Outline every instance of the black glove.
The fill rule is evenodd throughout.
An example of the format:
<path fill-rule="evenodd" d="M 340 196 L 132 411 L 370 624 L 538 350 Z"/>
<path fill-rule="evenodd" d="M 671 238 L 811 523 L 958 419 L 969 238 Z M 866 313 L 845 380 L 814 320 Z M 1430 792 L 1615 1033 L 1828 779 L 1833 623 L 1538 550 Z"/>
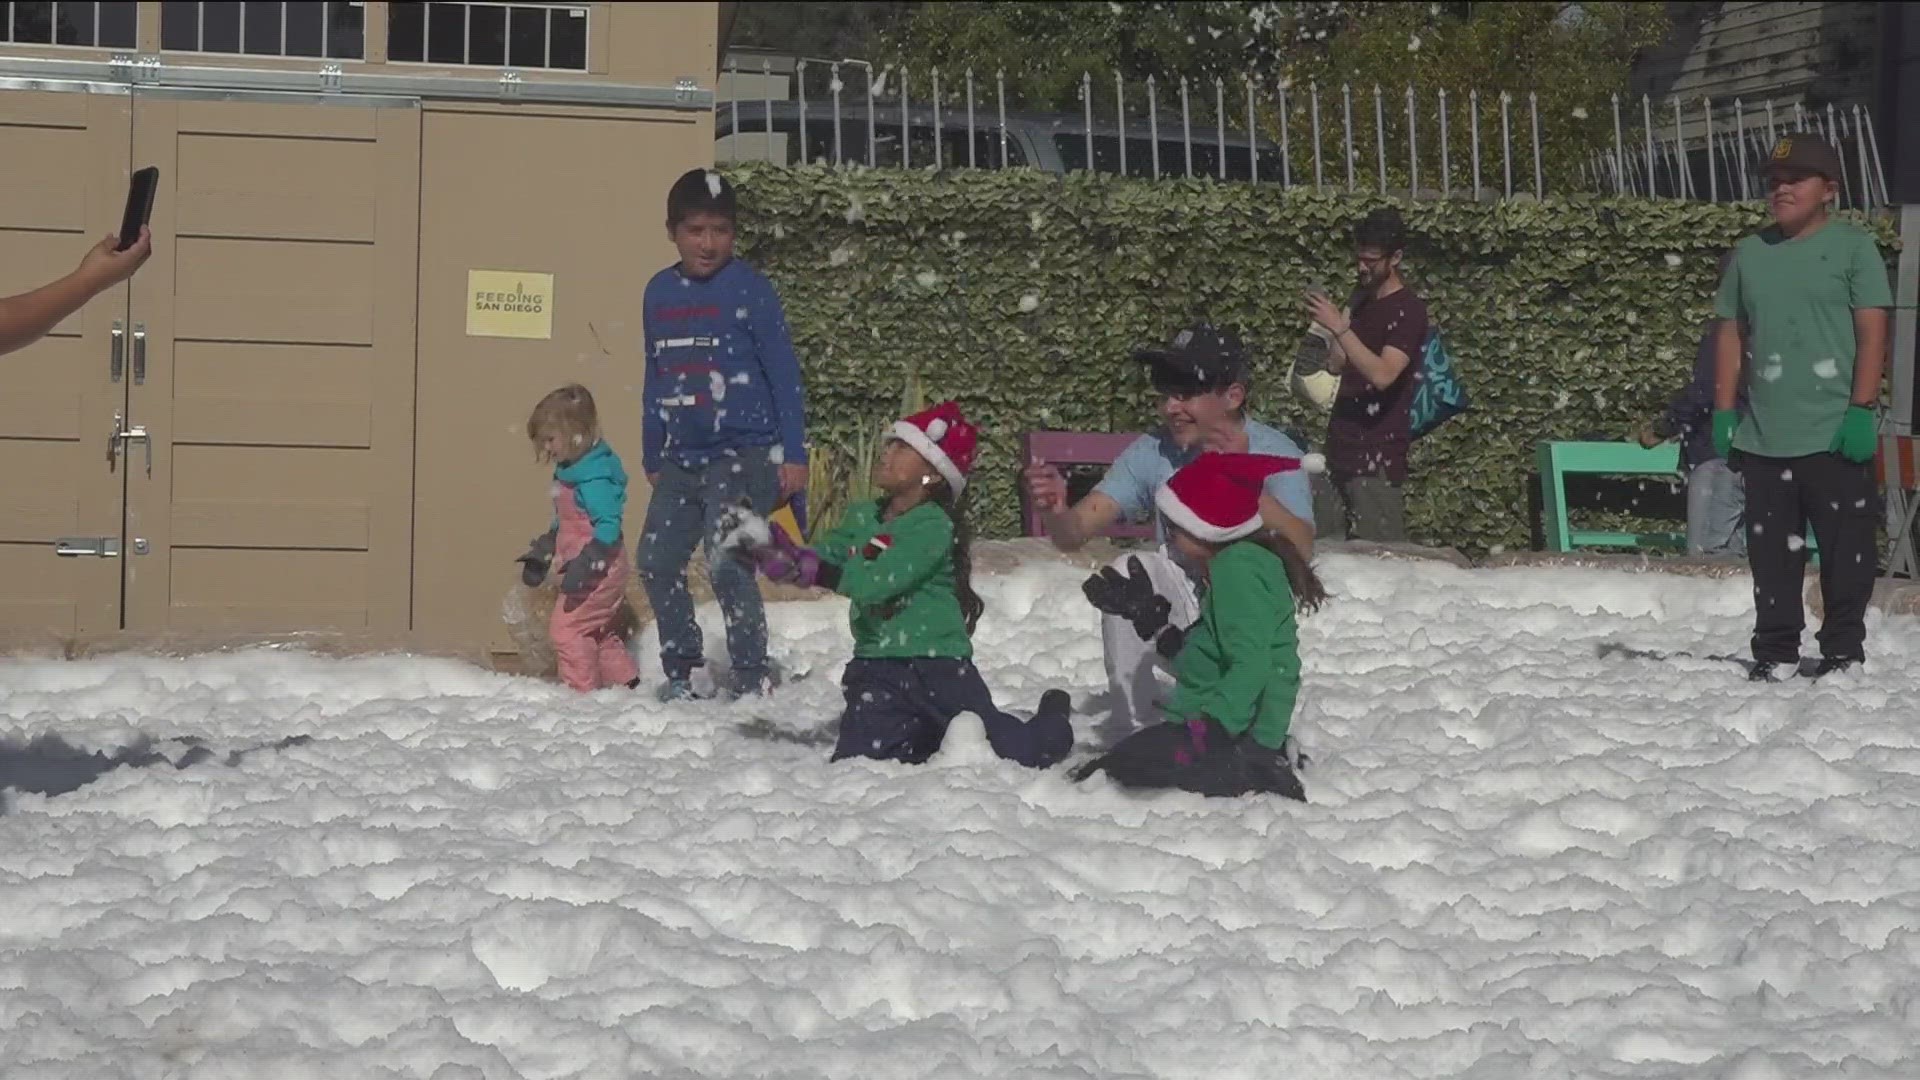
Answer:
<path fill-rule="evenodd" d="M 590 592 L 604 577 L 617 550 L 612 546 L 596 540 L 588 543 L 577 556 L 567 562 L 564 569 L 561 585 L 561 592 L 576 596 Z"/>
<path fill-rule="evenodd" d="M 1082 586 L 1084 595 L 1094 607 L 1104 613 L 1129 620 L 1142 641 L 1151 641 L 1167 625 L 1171 607 L 1170 601 L 1155 592 L 1154 587 L 1138 557 L 1130 556 L 1128 563 L 1128 575 L 1122 576 L 1115 567 L 1108 566 L 1086 579 Z"/>
<path fill-rule="evenodd" d="M 555 549 L 557 538 L 556 530 L 550 531 L 532 541 L 528 550 L 516 560 L 522 567 L 521 575 L 523 583 L 530 588 L 536 588 L 545 580 Z"/>
<path fill-rule="evenodd" d="M 1159 655 L 1168 660 L 1174 660 L 1183 648 L 1187 630 L 1179 627 L 1169 625 L 1161 633 L 1154 646 Z"/>

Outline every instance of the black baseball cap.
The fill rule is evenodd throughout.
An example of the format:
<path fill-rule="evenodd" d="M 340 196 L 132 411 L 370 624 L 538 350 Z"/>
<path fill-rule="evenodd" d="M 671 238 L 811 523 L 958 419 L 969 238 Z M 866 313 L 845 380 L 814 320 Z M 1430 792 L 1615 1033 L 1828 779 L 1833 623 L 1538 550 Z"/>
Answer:
<path fill-rule="evenodd" d="M 1831 181 L 1843 180 L 1843 167 L 1836 151 L 1826 140 L 1815 134 L 1804 132 L 1791 132 L 1781 136 L 1776 142 L 1764 165 L 1768 169 L 1779 167 L 1804 169 L 1818 174 Z"/>
<path fill-rule="evenodd" d="M 1134 350 L 1133 359 L 1149 364 L 1155 386 L 1201 389 L 1222 389 L 1234 383 L 1249 384 L 1251 372 L 1244 344 L 1235 331 L 1203 322 L 1181 329 L 1164 347 L 1145 347 Z"/>

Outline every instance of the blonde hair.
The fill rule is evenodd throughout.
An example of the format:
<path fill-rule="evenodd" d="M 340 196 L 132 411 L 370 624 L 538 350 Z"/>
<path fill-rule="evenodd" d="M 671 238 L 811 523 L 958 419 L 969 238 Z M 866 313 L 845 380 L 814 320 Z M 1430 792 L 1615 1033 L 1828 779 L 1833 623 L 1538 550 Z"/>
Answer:
<path fill-rule="evenodd" d="M 544 442 L 549 435 L 560 435 L 566 443 L 583 451 L 597 443 L 600 438 L 596 407 L 592 396 L 584 387 L 577 384 L 569 384 L 549 393 L 535 406 L 527 421 L 527 436 L 534 443 L 536 459 L 545 462 L 553 460 Z"/>

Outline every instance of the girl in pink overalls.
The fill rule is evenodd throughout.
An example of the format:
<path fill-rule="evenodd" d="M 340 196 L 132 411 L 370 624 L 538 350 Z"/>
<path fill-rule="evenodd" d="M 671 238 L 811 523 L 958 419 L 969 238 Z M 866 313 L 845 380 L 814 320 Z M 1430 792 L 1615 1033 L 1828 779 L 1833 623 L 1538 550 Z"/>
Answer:
<path fill-rule="evenodd" d="M 628 479 L 618 456 L 600 437 L 594 400 L 585 388 L 570 384 L 547 395 L 532 412 L 526 430 L 540 461 L 555 463 L 552 489 L 555 511 L 552 525 L 520 558 L 523 581 L 531 588 L 542 584 L 551 565 L 561 567 L 560 595 L 553 609 L 549 628 L 562 680 L 575 690 L 588 691 L 616 685 L 638 688 L 638 671 L 619 628 L 628 568 L 621 534 Z"/>

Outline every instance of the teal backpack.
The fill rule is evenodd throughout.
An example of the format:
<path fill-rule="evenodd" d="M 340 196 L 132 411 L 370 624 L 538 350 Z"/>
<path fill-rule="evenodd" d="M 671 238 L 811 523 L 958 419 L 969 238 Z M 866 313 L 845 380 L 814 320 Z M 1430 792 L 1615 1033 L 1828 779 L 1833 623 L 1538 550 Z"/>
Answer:
<path fill-rule="evenodd" d="M 1442 342 L 1438 329 L 1430 326 L 1419 358 L 1410 410 L 1410 431 L 1413 438 L 1423 437 L 1447 421 L 1470 407 L 1468 395 L 1452 357 Z"/>

